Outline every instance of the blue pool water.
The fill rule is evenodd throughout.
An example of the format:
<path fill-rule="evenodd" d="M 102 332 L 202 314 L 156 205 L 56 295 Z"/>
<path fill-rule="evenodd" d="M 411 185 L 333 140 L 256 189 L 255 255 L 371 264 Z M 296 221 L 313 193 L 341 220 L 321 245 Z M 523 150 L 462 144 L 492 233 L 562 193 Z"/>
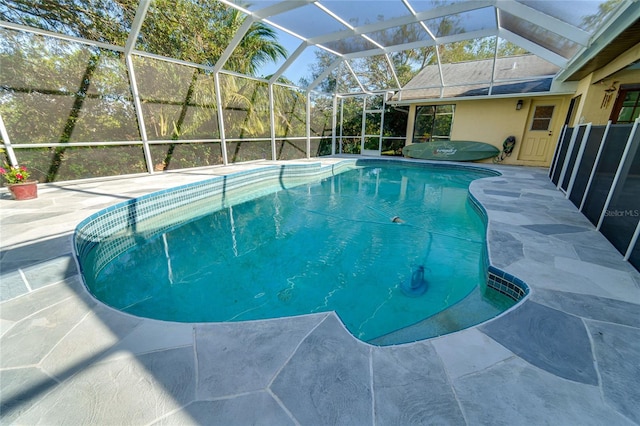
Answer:
<path fill-rule="evenodd" d="M 486 284 L 485 225 L 468 198 L 469 182 L 488 175 L 478 170 L 386 166 L 358 168 L 320 181 L 277 192 L 206 214 L 149 238 L 140 238 L 136 246 L 117 256 L 94 276 L 85 274 L 86 285 L 96 297 L 114 308 L 139 316 L 172 321 L 191 322 L 243 321 L 335 311 L 350 331 L 361 340 L 371 341 L 417 323 L 456 304 Z M 497 302 L 500 310 L 511 306 L 513 302 L 506 298 Z"/>

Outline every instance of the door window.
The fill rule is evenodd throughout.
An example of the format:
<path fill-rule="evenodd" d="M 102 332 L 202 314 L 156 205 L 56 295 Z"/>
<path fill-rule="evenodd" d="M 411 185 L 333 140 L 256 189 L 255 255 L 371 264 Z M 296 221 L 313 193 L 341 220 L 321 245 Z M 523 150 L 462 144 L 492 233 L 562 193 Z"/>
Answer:
<path fill-rule="evenodd" d="M 547 105 L 545 106 L 536 106 L 535 108 L 530 130 L 535 131 L 548 131 L 550 128 L 552 118 L 554 110 L 554 105 Z"/>

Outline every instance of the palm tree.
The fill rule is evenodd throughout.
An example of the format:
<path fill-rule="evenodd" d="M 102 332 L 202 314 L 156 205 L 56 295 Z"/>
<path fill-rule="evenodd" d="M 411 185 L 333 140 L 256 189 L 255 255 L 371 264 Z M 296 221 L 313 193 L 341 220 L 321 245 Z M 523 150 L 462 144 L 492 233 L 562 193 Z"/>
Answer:
<path fill-rule="evenodd" d="M 136 48 L 152 53 L 210 66 L 214 66 L 238 30 L 247 18 L 244 14 L 217 1 L 209 0 L 156 0 L 145 18 Z M 254 75 L 266 61 L 275 61 L 288 55 L 286 49 L 277 42 L 277 35 L 274 30 L 263 23 L 255 22 L 251 26 L 225 65 L 225 69 L 249 75 Z"/>
<path fill-rule="evenodd" d="M 240 11 L 215 0 L 155 0 L 146 15 L 136 46 L 140 50 L 205 65 L 213 66 L 247 17 Z M 117 45 L 124 45 L 138 6 L 138 0 L 114 0 L 107 2 L 96 2 L 92 0 L 58 0 L 54 2 L 46 0 L 5 0 L 0 11 L 0 19 L 24 25 Z M 278 43 L 275 31 L 263 23 L 254 22 L 227 64 L 226 69 L 254 76 L 262 64 L 287 57 L 287 50 Z"/>
<path fill-rule="evenodd" d="M 277 42 L 277 35 L 273 29 L 261 22 L 254 22 L 250 27 L 232 56 L 226 63 L 225 68 L 234 71 L 248 75 L 256 75 L 262 66 L 271 61 L 275 62 L 280 58 L 286 58 L 288 54 L 287 50 Z M 242 24 L 246 17 L 237 10 L 233 9 L 228 10 L 230 22 Z"/>
<path fill-rule="evenodd" d="M 150 53 L 213 67 L 248 16 L 215 0 L 155 0 L 146 15 L 135 48 Z M 5 0 L 0 11 L 0 19 L 24 25 L 122 46 L 125 44 L 138 4 L 138 0 L 112 0 L 108 2 L 96 2 L 92 0 Z M 162 66 L 163 62 L 148 58 L 150 73 L 145 89 L 149 105 L 161 108 L 148 108 L 145 113 L 153 116 L 147 121 L 154 122 L 153 113 L 167 114 L 163 109 L 174 111 L 171 117 L 156 117 L 158 122 L 165 120 L 169 128 L 170 139 L 189 138 L 200 124 L 215 120 L 216 110 L 212 78 L 206 78 L 200 68 L 193 68 L 191 73 L 178 72 L 180 67 Z M 276 31 L 262 23 L 255 22 L 249 29 L 225 65 L 224 69 L 255 76 L 264 64 L 287 56 L 286 49 L 278 43 Z M 106 81 L 117 82 L 106 77 L 112 70 L 92 58 L 76 92 L 76 101 L 67 114 L 63 134 L 46 135 L 45 139 L 70 142 L 72 131 L 76 140 L 92 140 L 90 135 L 81 135 L 76 122 L 82 115 L 86 94 L 95 92 L 95 88 Z M 249 96 L 241 91 L 224 96 L 244 99 L 248 117 L 241 124 L 247 135 L 265 133 L 258 128 L 255 107 L 247 104 L 262 105 L 265 101 L 254 98 L 267 96 L 267 91 L 259 90 Z M 55 180 L 64 161 L 66 147 L 57 148 L 47 174 L 48 180 Z M 181 107 L 176 113 L 176 100 L 162 93 L 169 83 L 182 94 Z M 17 95 L 8 107 L 22 112 L 15 115 L 17 120 L 34 112 L 20 105 L 21 99 Z M 64 69 L 64 63 L 75 57 L 68 53 L 76 47 L 71 43 L 68 51 L 62 52 L 55 60 Z M 93 106 L 96 116 L 109 116 L 109 111 L 101 113 L 97 110 L 100 106 L 109 109 L 109 100 Z M 173 152 L 173 143 L 164 157 L 167 168 Z M 97 59 L 107 52 L 101 49 L 91 49 Z M 42 87 L 31 87 L 31 91 L 40 92 Z M 108 94 L 110 90 L 104 87 L 100 92 Z M 21 135 L 28 140 L 36 140 L 28 135 Z M 236 82 L 239 88 L 244 83 Z M 6 124 L 15 127 L 15 122 Z"/>

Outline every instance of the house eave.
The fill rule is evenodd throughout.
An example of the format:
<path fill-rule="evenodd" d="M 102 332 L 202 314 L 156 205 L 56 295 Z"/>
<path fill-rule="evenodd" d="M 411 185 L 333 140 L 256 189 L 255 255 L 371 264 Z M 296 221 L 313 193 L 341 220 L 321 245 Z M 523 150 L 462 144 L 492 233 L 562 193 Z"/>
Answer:
<path fill-rule="evenodd" d="M 458 97 L 436 98 L 425 98 L 395 101 L 391 100 L 387 101 L 387 104 L 398 105 L 404 105 L 423 104 L 427 103 L 431 104 L 452 103 L 463 101 L 487 100 L 523 98 L 542 97 L 565 96 L 576 94 L 574 90 L 569 91 L 539 92 L 492 95 L 464 96 Z"/>

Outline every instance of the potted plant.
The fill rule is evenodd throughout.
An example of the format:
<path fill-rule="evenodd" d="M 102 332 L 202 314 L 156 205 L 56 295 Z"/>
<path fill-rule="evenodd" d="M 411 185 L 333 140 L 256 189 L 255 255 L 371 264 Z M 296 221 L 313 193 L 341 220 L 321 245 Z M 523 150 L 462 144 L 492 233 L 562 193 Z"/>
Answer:
<path fill-rule="evenodd" d="M 30 174 L 26 167 L 22 166 L 15 166 L 6 168 L 0 167 L 0 174 L 5 178 L 7 186 L 11 192 L 15 200 L 25 200 L 37 198 L 37 181 L 33 180 L 28 180 Z"/>

